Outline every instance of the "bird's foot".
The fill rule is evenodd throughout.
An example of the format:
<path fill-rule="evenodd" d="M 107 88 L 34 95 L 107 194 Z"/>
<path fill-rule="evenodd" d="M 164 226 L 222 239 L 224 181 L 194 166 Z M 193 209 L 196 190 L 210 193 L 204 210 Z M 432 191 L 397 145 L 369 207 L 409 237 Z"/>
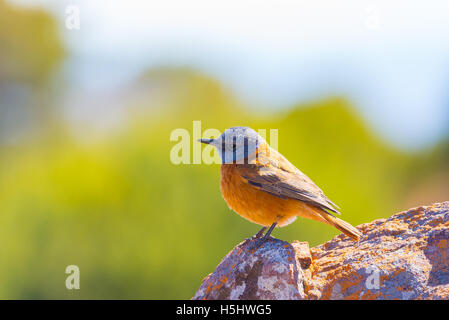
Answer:
<path fill-rule="evenodd" d="M 266 227 L 263 227 L 255 236 L 255 240 L 251 246 L 251 251 L 259 249 L 270 236 L 270 235 L 274 228 L 277 224 L 277 222 L 276 222 L 274 223 L 273 223 L 267 232 L 267 233 L 264 234 Z"/>
<path fill-rule="evenodd" d="M 262 237 L 266 229 L 266 227 L 263 227 L 254 237 L 257 239 Z"/>
<path fill-rule="evenodd" d="M 263 235 L 265 236 L 261 236 L 257 237 L 257 236 L 252 240 L 253 242 L 250 246 L 251 251 L 255 252 L 256 251 L 263 246 L 266 241 L 269 240 L 270 236 L 271 235 Z"/>

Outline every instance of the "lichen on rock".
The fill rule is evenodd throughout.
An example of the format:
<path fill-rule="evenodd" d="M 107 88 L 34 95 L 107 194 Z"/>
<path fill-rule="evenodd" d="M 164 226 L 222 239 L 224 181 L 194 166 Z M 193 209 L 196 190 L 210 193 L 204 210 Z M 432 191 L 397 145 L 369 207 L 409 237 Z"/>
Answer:
<path fill-rule="evenodd" d="M 260 248 L 254 249 L 254 238 L 248 239 L 239 244 L 223 259 L 214 272 L 205 278 L 193 299 L 363 299 L 449 299 L 449 201 L 425 207 L 414 208 L 394 215 L 388 219 L 381 219 L 358 226 L 364 237 L 357 243 L 342 234 L 321 245 L 310 249 L 307 243 L 294 241 L 292 244 L 273 238 L 268 239 Z"/>

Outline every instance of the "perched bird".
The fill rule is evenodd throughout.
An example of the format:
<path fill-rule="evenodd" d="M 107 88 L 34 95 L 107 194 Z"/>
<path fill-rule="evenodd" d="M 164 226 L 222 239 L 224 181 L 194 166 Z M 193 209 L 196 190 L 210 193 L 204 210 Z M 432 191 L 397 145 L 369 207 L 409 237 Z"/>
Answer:
<path fill-rule="evenodd" d="M 223 196 L 229 207 L 244 218 L 263 227 L 256 235 L 262 242 L 267 239 L 276 226 L 283 227 L 293 222 L 298 216 L 311 219 L 331 225 L 353 239 L 358 240 L 361 235 L 360 231 L 348 223 L 334 216 L 334 214 L 340 214 L 336 205 L 326 197 L 320 188 L 309 178 L 294 166 L 283 156 L 278 152 L 270 147 L 266 141 L 252 129 L 247 127 L 233 127 L 228 129 L 219 137 L 215 139 L 200 139 L 199 142 L 216 146 L 222 160 L 220 188 Z M 260 239 L 265 231 L 270 226 L 264 237 Z"/>

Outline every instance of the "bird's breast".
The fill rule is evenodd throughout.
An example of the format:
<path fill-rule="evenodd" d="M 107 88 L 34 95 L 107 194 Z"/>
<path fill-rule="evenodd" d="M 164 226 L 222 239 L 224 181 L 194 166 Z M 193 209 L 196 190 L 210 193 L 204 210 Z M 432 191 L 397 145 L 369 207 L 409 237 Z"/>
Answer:
<path fill-rule="evenodd" d="M 220 188 L 224 199 L 230 208 L 243 217 L 253 222 L 267 227 L 279 219 L 279 226 L 285 225 L 293 221 L 298 212 L 298 202 L 291 199 L 283 199 L 272 195 L 256 188 L 247 183 L 245 179 L 240 174 L 238 168 L 239 164 L 221 164 L 221 171 Z"/>

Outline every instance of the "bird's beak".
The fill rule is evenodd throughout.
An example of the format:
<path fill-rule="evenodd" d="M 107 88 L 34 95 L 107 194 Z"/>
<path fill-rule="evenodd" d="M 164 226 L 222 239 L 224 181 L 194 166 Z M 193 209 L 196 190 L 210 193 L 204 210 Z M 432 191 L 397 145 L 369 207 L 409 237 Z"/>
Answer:
<path fill-rule="evenodd" d="M 198 139 L 198 143 L 199 142 L 206 144 L 210 144 L 215 140 L 213 139 Z"/>

